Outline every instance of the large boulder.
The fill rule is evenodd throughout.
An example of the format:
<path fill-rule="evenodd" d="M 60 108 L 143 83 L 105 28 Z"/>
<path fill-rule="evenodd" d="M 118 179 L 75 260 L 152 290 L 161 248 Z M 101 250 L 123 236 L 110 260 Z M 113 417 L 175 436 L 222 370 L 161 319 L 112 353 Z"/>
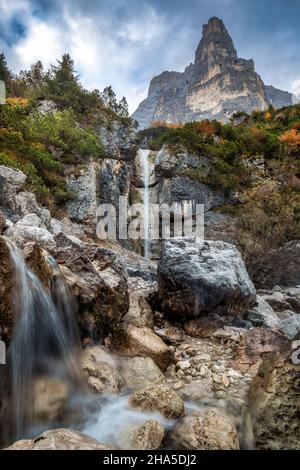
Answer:
<path fill-rule="evenodd" d="M 287 344 L 284 348 L 265 359 L 260 368 L 250 390 L 249 396 L 248 423 L 253 426 L 253 431 L 255 447 L 259 449 L 270 450 L 277 450 L 300 449 L 299 435 L 300 435 L 300 360 L 300 340 Z"/>
<path fill-rule="evenodd" d="M 93 438 L 82 433 L 71 429 L 57 429 L 44 432 L 39 436 L 34 439 L 19 440 L 5 450 L 111 450 L 115 449 L 113 445 L 105 444 L 100 443 Z"/>
<path fill-rule="evenodd" d="M 256 293 L 255 288 L 247 273 L 244 263 L 239 252 L 235 246 L 219 241 L 203 241 L 190 237 L 185 238 L 175 238 L 163 242 L 158 270 L 158 289 L 163 311 L 172 317 L 183 318 L 197 317 L 201 313 L 208 312 L 221 303 L 234 304 L 240 304 L 244 307 L 253 305 L 256 301 Z"/>
<path fill-rule="evenodd" d="M 158 412 L 166 418 L 173 419 L 181 417 L 184 415 L 184 403 L 180 396 L 166 384 L 155 384 L 157 385 L 152 385 L 136 392 L 130 396 L 128 402 L 130 406 L 137 408 L 143 411 Z"/>
<path fill-rule="evenodd" d="M 189 415 L 182 420 L 171 432 L 170 438 L 173 448 L 185 450 L 239 450 L 239 442 L 236 428 L 230 419 L 222 412 L 215 408 L 204 408 Z"/>

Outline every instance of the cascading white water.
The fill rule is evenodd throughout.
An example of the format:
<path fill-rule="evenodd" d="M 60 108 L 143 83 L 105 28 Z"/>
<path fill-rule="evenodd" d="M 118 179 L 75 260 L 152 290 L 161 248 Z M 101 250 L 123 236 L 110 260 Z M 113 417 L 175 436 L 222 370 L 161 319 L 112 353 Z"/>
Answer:
<path fill-rule="evenodd" d="M 149 234 L 150 224 L 150 197 L 149 188 L 150 180 L 149 163 L 148 159 L 149 159 L 150 150 L 144 149 L 139 149 L 139 153 L 143 170 L 143 184 L 144 188 L 143 195 L 143 202 L 144 212 L 143 216 L 144 222 L 144 257 L 148 259 L 150 258 L 151 247 L 150 242 Z"/>
<path fill-rule="evenodd" d="M 10 390 L 11 414 L 11 433 L 13 438 L 20 438 L 26 436 L 29 428 L 35 421 L 34 410 L 36 381 L 50 377 L 63 381 L 78 389 L 81 383 L 81 373 L 79 369 L 79 358 L 80 344 L 74 312 L 67 307 L 70 301 L 68 289 L 63 287 L 63 280 L 59 281 L 53 277 L 52 291 L 55 295 L 53 300 L 47 292 L 35 274 L 28 268 L 20 251 L 10 239 L 4 238 L 9 249 L 14 271 L 13 299 L 15 318 L 14 329 L 7 359 L 9 378 L 8 386 Z M 58 309 L 54 302 L 59 297 L 60 301 Z"/>

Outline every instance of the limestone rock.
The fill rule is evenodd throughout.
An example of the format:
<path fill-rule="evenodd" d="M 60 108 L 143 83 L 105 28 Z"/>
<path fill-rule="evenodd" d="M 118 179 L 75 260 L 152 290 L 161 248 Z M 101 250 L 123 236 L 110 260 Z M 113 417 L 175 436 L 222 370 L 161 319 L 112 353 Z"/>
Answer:
<path fill-rule="evenodd" d="M 121 443 L 120 444 L 123 449 L 130 450 L 154 450 L 159 448 L 164 438 L 165 434 L 164 428 L 162 426 L 159 422 L 153 420 L 149 420 L 141 424 L 129 426 L 122 431 Z"/>
<path fill-rule="evenodd" d="M 1 165 L 0 166 L 0 205 L 5 211 L 7 215 L 13 215 L 16 211 L 16 203 L 15 198 L 17 194 L 21 189 L 23 187 L 26 180 L 26 175 L 20 171 Z"/>
<path fill-rule="evenodd" d="M 271 306 L 261 297 L 257 295 L 257 303 L 249 311 L 247 315 L 247 319 L 252 322 L 253 326 L 265 326 L 269 328 L 278 329 L 279 327 L 279 320 L 277 316 Z"/>
<path fill-rule="evenodd" d="M 31 214 L 18 221 L 18 222 L 7 230 L 7 236 L 12 238 L 19 246 L 23 247 L 27 241 L 32 241 L 37 242 L 40 246 L 51 252 L 56 252 L 56 244 L 52 234 L 44 227 L 42 221 L 35 214 Z"/>
<path fill-rule="evenodd" d="M 151 385 L 158 383 L 158 384 L 165 381 L 164 376 L 160 369 L 150 357 L 135 357 L 131 358 L 123 358 L 122 363 L 121 372 L 124 386 L 132 390 L 139 390 Z"/>
<path fill-rule="evenodd" d="M 113 348 L 117 353 L 126 357 L 134 357 L 138 356 L 151 358 L 163 371 L 173 361 L 173 355 L 171 351 L 161 338 L 155 334 L 152 330 L 146 327 L 140 328 L 133 325 L 122 325 L 116 332 L 113 339 Z"/>
<path fill-rule="evenodd" d="M 77 300 L 78 306 L 78 318 L 80 327 L 83 335 L 88 337 L 92 336 L 94 339 L 101 338 L 103 334 L 114 331 L 127 312 L 129 307 L 129 301 L 127 275 L 125 267 L 119 256 L 111 250 L 102 248 L 92 245 L 88 245 L 80 241 L 72 239 L 61 233 L 55 237 L 58 246 L 57 257 L 63 265 L 62 270 L 68 284 Z"/>
<path fill-rule="evenodd" d="M 256 378 L 252 385 L 249 396 L 249 405 L 248 412 L 249 424 L 252 424 L 255 444 L 256 448 L 267 450 L 279 450 L 300 449 L 299 437 L 300 431 L 300 423 L 299 419 L 300 409 L 299 389 L 300 385 L 300 365 L 293 363 L 292 355 L 293 353 L 293 343 L 289 343 L 286 347 L 283 347 L 280 351 L 265 359 L 260 368 Z M 295 347 L 299 349 L 300 342 L 298 341 Z"/>
<path fill-rule="evenodd" d="M 9 250 L 4 240 L 0 238 L 0 256 L 1 260 L 0 267 L 0 319 L 1 339 L 8 342 L 11 337 L 14 322 L 13 313 L 12 297 L 13 275 L 13 268 L 11 263 Z"/>
<path fill-rule="evenodd" d="M 299 332 L 300 334 L 300 314 L 296 314 L 290 311 L 289 311 L 281 313 L 280 316 L 280 329 L 288 338 L 292 340 Z"/>
<path fill-rule="evenodd" d="M 93 438 L 82 433 L 71 429 L 57 429 L 44 432 L 39 436 L 34 439 L 22 440 L 18 441 L 5 450 L 111 450 L 115 449 L 114 446 L 107 444 L 101 444 Z"/>
<path fill-rule="evenodd" d="M 184 404 L 181 398 L 170 387 L 165 384 L 161 384 L 157 385 L 153 385 L 138 391 L 129 397 L 129 405 L 135 408 L 137 408 L 143 411 L 159 412 L 166 418 L 178 418 L 184 415 Z"/>
<path fill-rule="evenodd" d="M 93 161 L 89 161 L 86 165 L 79 170 L 75 166 L 74 168 L 70 167 L 67 177 L 68 187 L 74 194 L 74 198 L 67 203 L 67 211 L 69 216 L 73 221 L 86 224 L 87 229 L 89 228 L 95 235 L 96 215 L 97 202 L 96 204 L 97 182 L 96 173 L 98 170 L 96 165 Z"/>
<path fill-rule="evenodd" d="M 107 353 L 103 347 L 99 346 L 95 346 L 84 350 L 82 361 L 82 366 L 86 376 L 88 385 L 94 392 L 101 393 L 118 393 L 120 389 L 120 379 L 116 361 L 111 355 Z"/>
<path fill-rule="evenodd" d="M 158 270 L 159 294 L 164 312 L 171 316 L 179 318 L 188 318 L 197 317 L 200 313 L 208 312 L 221 303 L 228 302 L 240 303 L 245 306 L 250 306 L 256 302 L 256 292 L 254 286 L 249 277 L 240 254 L 235 246 L 220 241 L 199 241 L 190 237 L 186 238 L 171 239 L 162 243 L 161 253 Z"/>
<path fill-rule="evenodd" d="M 239 442 L 236 428 L 229 418 L 222 412 L 215 408 L 204 408 L 189 415 L 182 420 L 171 432 L 170 439 L 174 448 L 181 450 L 239 450 Z"/>

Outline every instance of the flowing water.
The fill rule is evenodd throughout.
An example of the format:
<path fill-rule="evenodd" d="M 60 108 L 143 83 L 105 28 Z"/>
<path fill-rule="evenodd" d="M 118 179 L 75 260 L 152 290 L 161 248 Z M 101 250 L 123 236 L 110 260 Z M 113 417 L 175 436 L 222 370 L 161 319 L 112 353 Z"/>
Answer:
<path fill-rule="evenodd" d="M 79 357 L 80 347 L 77 325 L 68 290 L 53 259 L 49 259 L 53 272 L 51 284 L 52 298 L 35 274 L 28 268 L 21 253 L 15 244 L 10 239 L 4 239 L 9 249 L 14 271 L 14 279 L 13 298 L 15 321 L 11 344 L 9 348 L 7 361 L 9 374 L 9 383 L 11 410 L 11 435 L 15 438 L 24 437 L 35 420 L 35 410 L 38 391 L 35 386 L 43 381 L 44 385 L 43 394 L 47 388 L 48 379 L 55 380 L 75 388 L 80 387 L 81 378 Z"/>
<path fill-rule="evenodd" d="M 150 150 L 144 149 L 139 149 L 139 153 L 143 170 L 143 184 L 144 188 L 143 195 L 143 202 L 144 212 L 143 216 L 144 222 L 144 257 L 148 259 L 150 258 L 151 246 L 149 237 L 150 223 L 150 203 L 149 184 L 150 180 L 149 169 L 149 160 Z"/>

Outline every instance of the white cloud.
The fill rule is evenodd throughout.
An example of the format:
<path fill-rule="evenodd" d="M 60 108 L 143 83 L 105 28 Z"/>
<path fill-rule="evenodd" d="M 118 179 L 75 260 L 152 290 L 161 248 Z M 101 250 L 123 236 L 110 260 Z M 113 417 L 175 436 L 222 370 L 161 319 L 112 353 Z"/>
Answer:
<path fill-rule="evenodd" d="M 300 98 L 300 79 L 297 79 L 293 81 L 291 87 L 292 92 L 298 97 Z"/>
<path fill-rule="evenodd" d="M 34 16 L 26 0 L 17 0 L 14 6 L 3 10 L 8 20 L 22 11 L 22 22 L 26 29 L 26 37 L 20 37 L 17 43 L 10 48 L 0 42 L 0 46 L 7 55 L 10 66 L 17 72 L 28 67 L 37 60 L 42 60 L 45 67 L 55 63 L 58 58 L 65 52 L 69 52 L 75 63 L 75 67 L 78 72 L 85 87 L 102 89 L 106 86 L 111 84 L 119 97 L 126 96 L 128 100 L 131 113 L 135 110 L 139 103 L 146 95 L 149 77 L 145 80 L 140 71 L 146 56 L 151 53 L 152 47 L 164 42 L 164 38 L 169 30 L 164 18 L 157 13 L 151 6 L 147 5 L 140 8 L 138 14 L 120 21 L 117 29 L 113 27 L 114 18 L 104 17 L 88 17 L 82 17 L 82 11 L 77 14 L 67 6 L 63 7 L 59 22 Z"/>

